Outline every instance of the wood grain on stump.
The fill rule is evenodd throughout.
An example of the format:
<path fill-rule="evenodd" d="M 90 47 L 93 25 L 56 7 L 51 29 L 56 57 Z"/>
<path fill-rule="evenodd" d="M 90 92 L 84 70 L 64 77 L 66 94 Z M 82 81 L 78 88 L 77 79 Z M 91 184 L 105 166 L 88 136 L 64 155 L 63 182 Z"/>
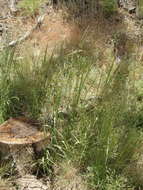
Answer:
<path fill-rule="evenodd" d="M 31 173 L 34 171 L 35 154 L 37 154 L 48 144 L 50 139 L 50 135 L 48 134 L 44 134 L 44 132 L 39 131 L 37 127 L 32 125 L 28 122 L 28 120 L 21 118 L 11 118 L 0 126 L 0 150 L 3 159 L 7 157 L 12 157 L 15 163 L 17 170 L 21 176 Z"/>

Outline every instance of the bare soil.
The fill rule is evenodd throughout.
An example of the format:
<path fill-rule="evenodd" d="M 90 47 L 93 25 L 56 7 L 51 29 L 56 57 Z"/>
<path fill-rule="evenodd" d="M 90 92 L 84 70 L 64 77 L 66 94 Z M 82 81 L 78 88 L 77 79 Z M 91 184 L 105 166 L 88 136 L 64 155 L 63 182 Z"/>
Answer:
<path fill-rule="evenodd" d="M 140 36 L 141 31 L 140 29 L 140 25 L 136 25 L 136 21 L 130 17 L 124 12 L 119 10 L 119 14 L 109 19 L 104 19 L 98 15 L 79 15 L 78 17 L 74 18 L 72 14 L 69 13 L 67 9 L 63 9 L 57 10 L 49 6 L 43 7 L 41 13 L 37 13 L 36 17 L 25 16 L 19 11 L 16 15 L 12 15 L 8 7 L 8 1 L 0 0 L 0 16 L 3 18 L 0 18 L 0 24 L 4 28 L 0 43 L 2 45 L 17 39 L 23 36 L 26 32 L 31 30 L 34 25 L 36 24 L 38 16 L 45 13 L 45 18 L 40 27 L 33 31 L 28 39 L 21 43 L 19 47 L 21 50 L 21 52 L 27 51 L 29 49 L 34 55 L 38 55 L 47 48 L 49 54 L 53 53 L 53 51 L 57 52 L 57 51 L 61 46 L 66 48 L 78 46 L 80 42 L 84 40 L 87 45 L 87 50 L 91 49 L 91 51 L 95 49 L 102 54 L 102 58 L 101 62 L 103 64 L 107 62 L 106 60 L 103 60 L 104 57 L 108 57 L 109 51 L 112 50 L 114 34 L 122 30 L 122 31 L 127 33 L 132 40 L 135 36 Z"/>
<path fill-rule="evenodd" d="M 22 46 L 28 48 L 26 47 L 32 48 L 34 52 L 45 49 L 47 46 L 48 48 L 48 52 L 52 52 L 58 45 L 58 47 L 62 44 L 68 43 L 74 45 L 78 44 L 81 35 L 80 30 L 80 28 L 73 22 L 65 22 L 65 20 L 63 17 L 63 12 L 61 11 L 57 11 L 54 9 L 50 7 L 49 7 L 44 12 L 45 16 L 44 20 L 41 26 L 30 35 L 30 38 L 27 39 Z M 19 11 L 17 15 L 14 15 L 11 14 L 7 4 L 7 1 L 0 0 L 0 25 L 2 29 L 0 44 L 4 45 L 23 36 L 26 32 L 30 31 L 35 24 L 36 24 L 38 16 L 42 14 L 38 13 L 37 17 L 23 16 Z M 23 47 L 22 50 L 23 52 Z"/>

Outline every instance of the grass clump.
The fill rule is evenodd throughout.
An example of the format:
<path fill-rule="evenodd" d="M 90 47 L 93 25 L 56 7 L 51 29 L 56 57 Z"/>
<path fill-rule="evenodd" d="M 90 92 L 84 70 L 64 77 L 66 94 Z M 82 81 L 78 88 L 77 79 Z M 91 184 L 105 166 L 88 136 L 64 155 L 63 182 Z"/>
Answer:
<path fill-rule="evenodd" d="M 27 0 L 23 0 L 18 3 L 18 7 L 24 10 L 25 15 L 27 15 L 34 16 L 37 12 L 40 7 L 45 1 L 46 0 L 29 0 L 31 1 Z"/>
<path fill-rule="evenodd" d="M 49 58 L 45 55 L 44 57 L 18 60 L 14 51 L 6 51 L 1 54 L 0 65 L 0 84 L 1 88 L 0 99 L 0 115 L 1 122 L 10 117 L 25 115 L 27 117 L 41 120 L 46 131 L 50 131 L 51 135 L 51 142 L 45 151 L 43 157 L 38 160 L 40 171 L 52 176 L 61 174 L 55 174 L 55 168 L 61 163 L 68 162 L 73 169 L 76 168 L 75 176 L 77 173 L 83 176 L 87 179 L 87 183 L 91 189 L 107 190 L 114 189 L 133 189 L 133 185 L 129 186 L 128 176 L 125 170 L 137 160 L 137 156 L 136 151 L 140 145 L 141 135 L 141 131 L 136 128 L 136 115 L 131 110 L 137 106 L 132 101 L 135 94 L 130 94 L 131 83 L 130 70 L 132 62 L 125 58 L 118 64 L 115 63 L 113 57 L 110 58 L 111 64 L 107 65 L 104 70 L 97 64 L 98 57 L 92 57 L 84 54 L 83 51 L 75 51 L 65 55 L 61 53 L 57 59 L 53 57 Z M 61 170 L 66 172 L 66 176 L 68 176 L 67 168 Z M 134 117 L 134 119 L 130 118 L 130 112 Z M 67 167 L 63 163 L 62 167 Z"/>
<path fill-rule="evenodd" d="M 54 128 L 51 128 L 52 137 L 52 142 L 49 148 L 51 155 L 48 162 L 54 163 L 55 165 L 63 160 L 70 160 L 74 165 L 77 168 L 88 176 L 90 186 L 99 189 L 109 189 L 114 186 L 114 188 L 121 189 L 124 185 L 127 190 L 128 188 L 128 183 L 123 171 L 126 166 L 134 161 L 137 147 L 138 147 L 140 139 L 140 134 L 133 122 L 130 126 L 125 124 L 125 116 L 129 117 L 128 113 L 132 105 L 129 92 L 129 81 L 130 71 L 129 73 L 130 63 L 127 59 L 123 60 L 121 64 L 117 65 L 113 63 L 110 65 L 102 76 L 102 81 L 98 75 L 96 75 L 91 79 L 91 74 L 94 68 L 98 70 L 98 66 L 95 68 L 95 60 L 90 58 L 82 58 L 78 55 L 68 58 L 68 65 L 63 66 L 61 73 L 65 72 L 65 80 L 56 81 L 56 84 L 60 84 L 60 93 L 60 100 L 58 97 L 58 104 L 63 102 L 63 96 L 65 103 L 65 108 L 59 113 L 58 109 L 55 109 L 56 113 Z M 94 99 L 93 103 L 88 105 L 85 100 L 89 98 L 89 91 L 92 80 L 96 81 L 94 84 Z M 114 171 L 114 178 L 110 173 L 109 171 Z M 121 176 L 119 182 L 116 177 L 116 176 Z M 69 66 L 68 73 L 64 69 Z M 86 64 L 84 66 L 84 60 Z M 68 104 L 66 98 L 68 98 Z M 126 179 L 122 181 L 121 179 Z"/>
<path fill-rule="evenodd" d="M 52 75 L 54 72 L 54 68 L 56 67 L 56 63 L 45 58 L 36 60 L 32 60 L 32 58 L 28 60 L 25 58 L 22 60 L 17 60 L 14 52 L 11 52 L 8 50 L 1 55 L 0 67 L 1 73 L 0 79 L 1 91 L 1 102 L 0 106 L 1 114 L 1 121 L 5 120 L 10 117 L 14 117 L 24 115 L 28 117 L 35 118 L 35 119 L 39 117 L 46 98 L 48 92 L 47 90 L 50 84 L 50 80 L 52 79 Z"/>
<path fill-rule="evenodd" d="M 117 1 L 115 0 L 102 0 L 101 3 L 101 7 L 102 5 L 103 12 L 106 16 L 110 16 L 114 14 L 116 11 L 117 13 Z"/>

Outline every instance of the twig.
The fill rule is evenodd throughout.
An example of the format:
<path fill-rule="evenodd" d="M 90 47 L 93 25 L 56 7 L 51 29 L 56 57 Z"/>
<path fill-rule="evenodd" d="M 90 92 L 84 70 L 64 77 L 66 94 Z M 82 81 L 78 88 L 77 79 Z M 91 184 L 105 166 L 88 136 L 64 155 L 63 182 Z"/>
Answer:
<path fill-rule="evenodd" d="M 9 43 L 7 43 L 9 44 L 3 47 L 2 48 L 2 49 L 16 46 L 18 44 L 19 44 L 29 38 L 30 36 L 33 32 L 35 30 L 40 27 L 43 22 L 44 18 L 45 18 L 45 14 L 43 15 L 38 17 L 36 25 L 29 31 L 28 31 L 21 37 L 17 39 L 12 41 Z"/>

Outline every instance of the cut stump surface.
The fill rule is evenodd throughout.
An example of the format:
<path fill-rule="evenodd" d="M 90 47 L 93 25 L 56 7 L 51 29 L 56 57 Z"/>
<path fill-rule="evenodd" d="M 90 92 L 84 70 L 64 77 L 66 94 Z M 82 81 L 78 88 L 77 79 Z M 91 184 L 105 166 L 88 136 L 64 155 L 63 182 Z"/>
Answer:
<path fill-rule="evenodd" d="M 4 124 L 0 125 L 0 151 L 3 157 L 7 157 L 11 156 L 16 166 L 17 170 L 21 176 L 28 174 L 33 172 L 34 168 L 35 154 L 41 151 L 49 142 L 50 138 L 50 134 L 39 131 L 37 127 L 32 125 L 28 122 L 28 120 L 21 118 L 12 118 L 7 121 Z"/>

